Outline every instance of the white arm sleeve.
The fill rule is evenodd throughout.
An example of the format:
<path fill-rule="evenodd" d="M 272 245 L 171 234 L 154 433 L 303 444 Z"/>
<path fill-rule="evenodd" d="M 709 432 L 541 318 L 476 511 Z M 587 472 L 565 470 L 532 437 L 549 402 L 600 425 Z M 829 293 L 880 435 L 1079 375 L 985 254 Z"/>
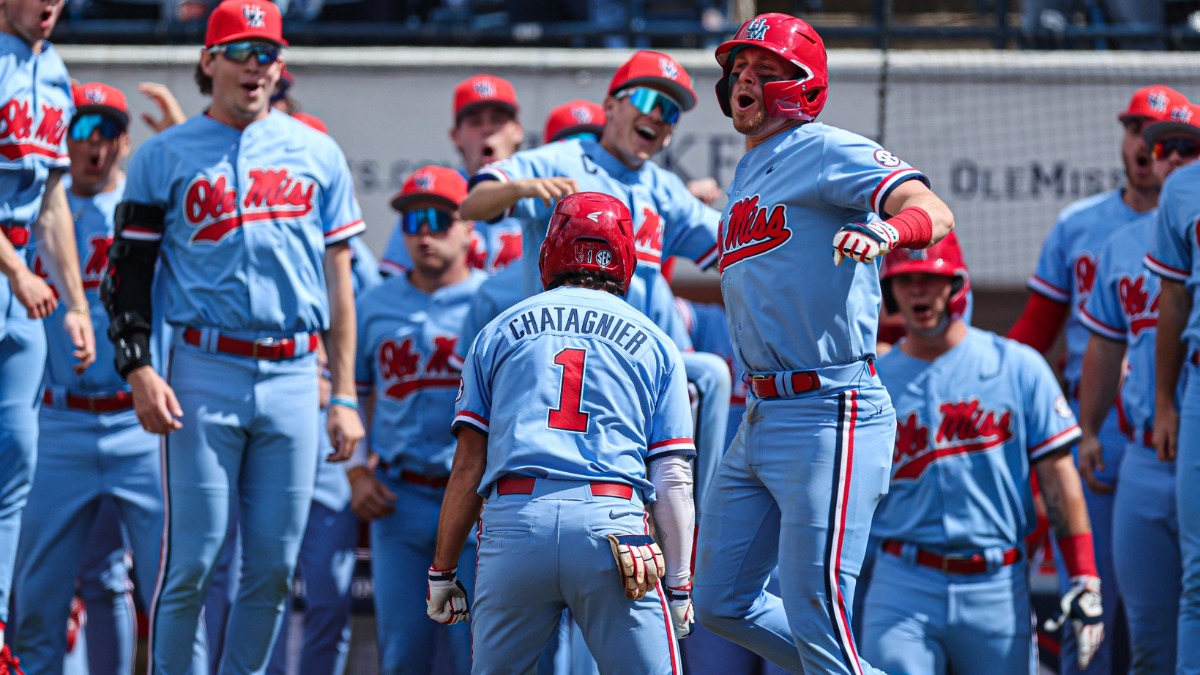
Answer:
<path fill-rule="evenodd" d="M 675 588 L 685 587 L 690 584 L 692 573 L 691 567 L 695 530 L 695 512 L 693 498 L 693 481 L 691 464 L 688 459 L 677 456 L 668 456 L 651 462 L 649 468 L 649 478 L 655 489 L 657 501 L 651 506 L 660 545 L 663 551 L 666 567 L 665 585 Z"/>

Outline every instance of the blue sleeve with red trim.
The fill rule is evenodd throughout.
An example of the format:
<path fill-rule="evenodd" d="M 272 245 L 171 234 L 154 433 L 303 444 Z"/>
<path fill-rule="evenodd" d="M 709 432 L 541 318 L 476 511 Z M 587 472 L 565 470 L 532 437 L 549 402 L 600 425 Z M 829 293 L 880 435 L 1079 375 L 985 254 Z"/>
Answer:
<path fill-rule="evenodd" d="M 1057 450 L 1069 447 L 1079 439 L 1081 433 L 1075 417 L 1062 392 L 1061 386 L 1043 357 L 1030 347 L 1008 340 L 1010 356 L 1023 360 L 1021 367 L 1016 370 L 1026 407 L 1024 416 L 1027 451 L 1032 462 Z"/>
<path fill-rule="evenodd" d="M 918 170 L 872 141 L 856 134 L 832 127 L 821 127 L 825 134 L 821 169 L 818 178 L 819 192 L 823 200 L 829 204 L 855 210 L 863 210 L 876 213 L 885 218 L 895 215 L 884 212 L 884 205 L 894 189 L 908 180 L 918 180 L 929 186 L 928 178 Z"/>
<path fill-rule="evenodd" d="M 1145 266 L 1163 278 L 1185 283 L 1193 274 L 1194 252 L 1200 240 L 1200 230 L 1196 229 L 1200 217 L 1200 188 L 1197 184 L 1200 179 L 1200 165 L 1193 164 L 1176 170 L 1166 180 L 1160 193 L 1158 218 L 1145 259 Z"/>

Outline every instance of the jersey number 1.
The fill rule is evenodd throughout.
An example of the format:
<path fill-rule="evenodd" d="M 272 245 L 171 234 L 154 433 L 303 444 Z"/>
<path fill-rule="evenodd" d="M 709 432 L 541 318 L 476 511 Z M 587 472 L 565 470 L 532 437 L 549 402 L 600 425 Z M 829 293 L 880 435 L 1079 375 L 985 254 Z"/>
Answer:
<path fill-rule="evenodd" d="M 584 433 L 588 430 L 589 414 L 581 410 L 583 381 L 586 364 L 586 349 L 565 348 L 554 356 L 554 364 L 562 367 L 559 407 L 548 409 L 548 427 L 559 430 Z"/>

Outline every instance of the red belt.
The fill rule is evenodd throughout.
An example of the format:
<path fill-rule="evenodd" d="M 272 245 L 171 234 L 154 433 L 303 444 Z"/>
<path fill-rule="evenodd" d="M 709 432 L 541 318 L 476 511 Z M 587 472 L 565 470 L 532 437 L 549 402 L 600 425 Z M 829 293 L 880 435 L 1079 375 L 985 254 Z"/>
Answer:
<path fill-rule="evenodd" d="M 0 231 L 10 242 L 15 247 L 21 247 L 25 246 L 29 243 L 31 236 L 31 230 L 27 225 L 17 224 L 9 224 L 5 225 L 0 225 Z"/>
<path fill-rule="evenodd" d="M 1143 430 L 1140 441 L 1143 445 L 1149 448 L 1154 448 L 1153 435 L 1152 430 Z M 1124 436 L 1131 441 L 1136 441 L 1138 440 L 1132 430 L 1125 430 Z"/>
<path fill-rule="evenodd" d="M 528 477 L 514 477 L 510 476 L 498 479 L 496 489 L 498 495 L 522 494 L 528 495 L 533 493 L 537 478 Z M 592 496 L 599 496 L 616 497 L 624 499 L 632 499 L 634 489 L 628 484 L 610 482 L 592 481 L 590 485 Z"/>
<path fill-rule="evenodd" d="M 130 392 L 121 391 L 114 394 L 91 396 L 66 393 L 64 404 L 67 409 L 85 411 L 93 413 L 107 413 L 128 410 L 133 408 L 133 398 Z M 50 390 L 46 390 L 43 395 L 43 404 L 49 406 L 54 405 L 54 396 Z"/>
<path fill-rule="evenodd" d="M 945 573 L 956 574 L 976 574 L 988 571 L 989 563 L 985 556 L 978 554 L 963 557 L 953 556 L 945 556 L 929 551 L 918 549 L 916 559 L 918 565 L 940 570 Z M 904 543 L 898 540 L 890 539 L 883 542 L 883 552 L 902 558 Z M 1017 548 L 1013 548 L 1004 552 L 1002 560 L 1002 566 L 1012 565 L 1021 559 L 1021 551 Z"/>
<path fill-rule="evenodd" d="M 751 377 L 749 383 L 751 391 L 758 397 L 766 399 L 773 398 L 778 398 L 783 395 L 779 390 L 776 383 L 776 374 L 756 375 Z M 790 381 L 792 392 L 797 394 L 819 389 L 821 385 L 819 375 L 814 371 L 797 371 L 790 374 Z"/>
<path fill-rule="evenodd" d="M 268 338 L 254 341 L 222 336 L 218 336 L 216 343 L 216 351 L 228 354 L 266 360 L 279 360 L 293 358 L 298 354 L 316 352 L 318 339 L 316 333 L 310 333 L 307 338 L 307 348 L 298 351 L 298 340 L 291 338 L 276 339 Z M 187 344 L 198 347 L 202 345 L 202 332 L 198 329 L 188 327 L 184 330 L 183 339 Z"/>
<path fill-rule="evenodd" d="M 408 471 L 401 471 L 400 478 L 402 481 L 418 485 L 435 488 L 445 488 L 448 484 L 449 480 L 449 476 L 437 477 L 432 477 Z"/>

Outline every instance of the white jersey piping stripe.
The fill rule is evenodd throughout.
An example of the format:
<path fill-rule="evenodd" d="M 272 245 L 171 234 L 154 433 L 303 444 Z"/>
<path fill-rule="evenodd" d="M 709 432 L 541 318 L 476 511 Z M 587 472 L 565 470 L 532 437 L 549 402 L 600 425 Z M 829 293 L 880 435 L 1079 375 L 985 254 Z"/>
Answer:
<path fill-rule="evenodd" d="M 334 229 L 324 235 L 325 244 L 331 244 L 338 243 L 365 231 L 366 227 L 364 220 L 360 218 L 356 220 Z"/>
<path fill-rule="evenodd" d="M 845 601 L 840 584 L 840 567 L 842 547 L 844 539 L 847 503 L 849 499 L 853 469 L 854 435 L 857 418 L 857 391 L 851 390 L 840 395 L 838 447 L 835 456 L 836 470 L 833 499 L 829 525 L 830 530 L 827 548 L 828 557 L 825 562 L 827 602 L 832 614 L 836 639 L 847 662 L 847 666 L 853 675 L 862 675 L 862 669 L 854 642 Z"/>
<path fill-rule="evenodd" d="M 923 174 L 915 168 L 906 168 L 895 171 L 884 178 L 876 188 L 871 197 L 873 211 L 881 216 L 886 216 L 884 206 L 893 189 L 901 183 L 908 180 L 924 178 Z"/>
<path fill-rule="evenodd" d="M 648 450 L 650 454 L 658 454 L 663 452 L 683 450 L 695 450 L 694 440 L 690 438 L 676 438 L 674 439 L 668 439 L 649 444 Z"/>
<path fill-rule="evenodd" d="M 1155 273 L 1165 278 L 1181 282 L 1187 282 L 1189 275 L 1187 271 L 1170 266 L 1154 258 L 1150 254 L 1146 254 L 1143 262 L 1146 268 Z"/>
<path fill-rule="evenodd" d="M 700 269 L 705 270 L 714 265 L 719 260 L 719 245 L 715 244 L 699 257 L 695 261 L 697 265 Z"/>
<path fill-rule="evenodd" d="M 1080 323 L 1093 332 L 1105 338 L 1116 341 L 1125 342 L 1127 341 L 1126 331 L 1118 329 L 1103 322 L 1089 313 L 1085 308 L 1081 308 L 1079 315 Z"/>
<path fill-rule="evenodd" d="M 1060 432 L 1029 449 L 1029 456 L 1031 460 L 1040 458 L 1042 456 L 1069 445 L 1080 438 L 1081 434 L 1080 427 L 1076 424 Z"/>
<path fill-rule="evenodd" d="M 1027 283 L 1028 287 L 1042 295 L 1054 301 L 1065 303 L 1070 301 L 1070 294 L 1066 291 L 1048 282 L 1037 275 L 1032 275 Z"/>
<path fill-rule="evenodd" d="M 399 275 L 407 272 L 407 268 L 403 265 L 397 262 L 387 259 L 379 261 L 379 266 L 382 272 L 389 274 Z"/>
<path fill-rule="evenodd" d="M 470 426 L 479 430 L 486 434 L 490 429 L 488 420 L 480 416 L 468 411 L 462 411 L 454 417 L 453 426 L 464 425 Z"/>
<path fill-rule="evenodd" d="M 155 231 L 128 227 L 124 227 L 121 232 L 121 238 L 142 241 L 161 241 L 163 234 Z"/>

